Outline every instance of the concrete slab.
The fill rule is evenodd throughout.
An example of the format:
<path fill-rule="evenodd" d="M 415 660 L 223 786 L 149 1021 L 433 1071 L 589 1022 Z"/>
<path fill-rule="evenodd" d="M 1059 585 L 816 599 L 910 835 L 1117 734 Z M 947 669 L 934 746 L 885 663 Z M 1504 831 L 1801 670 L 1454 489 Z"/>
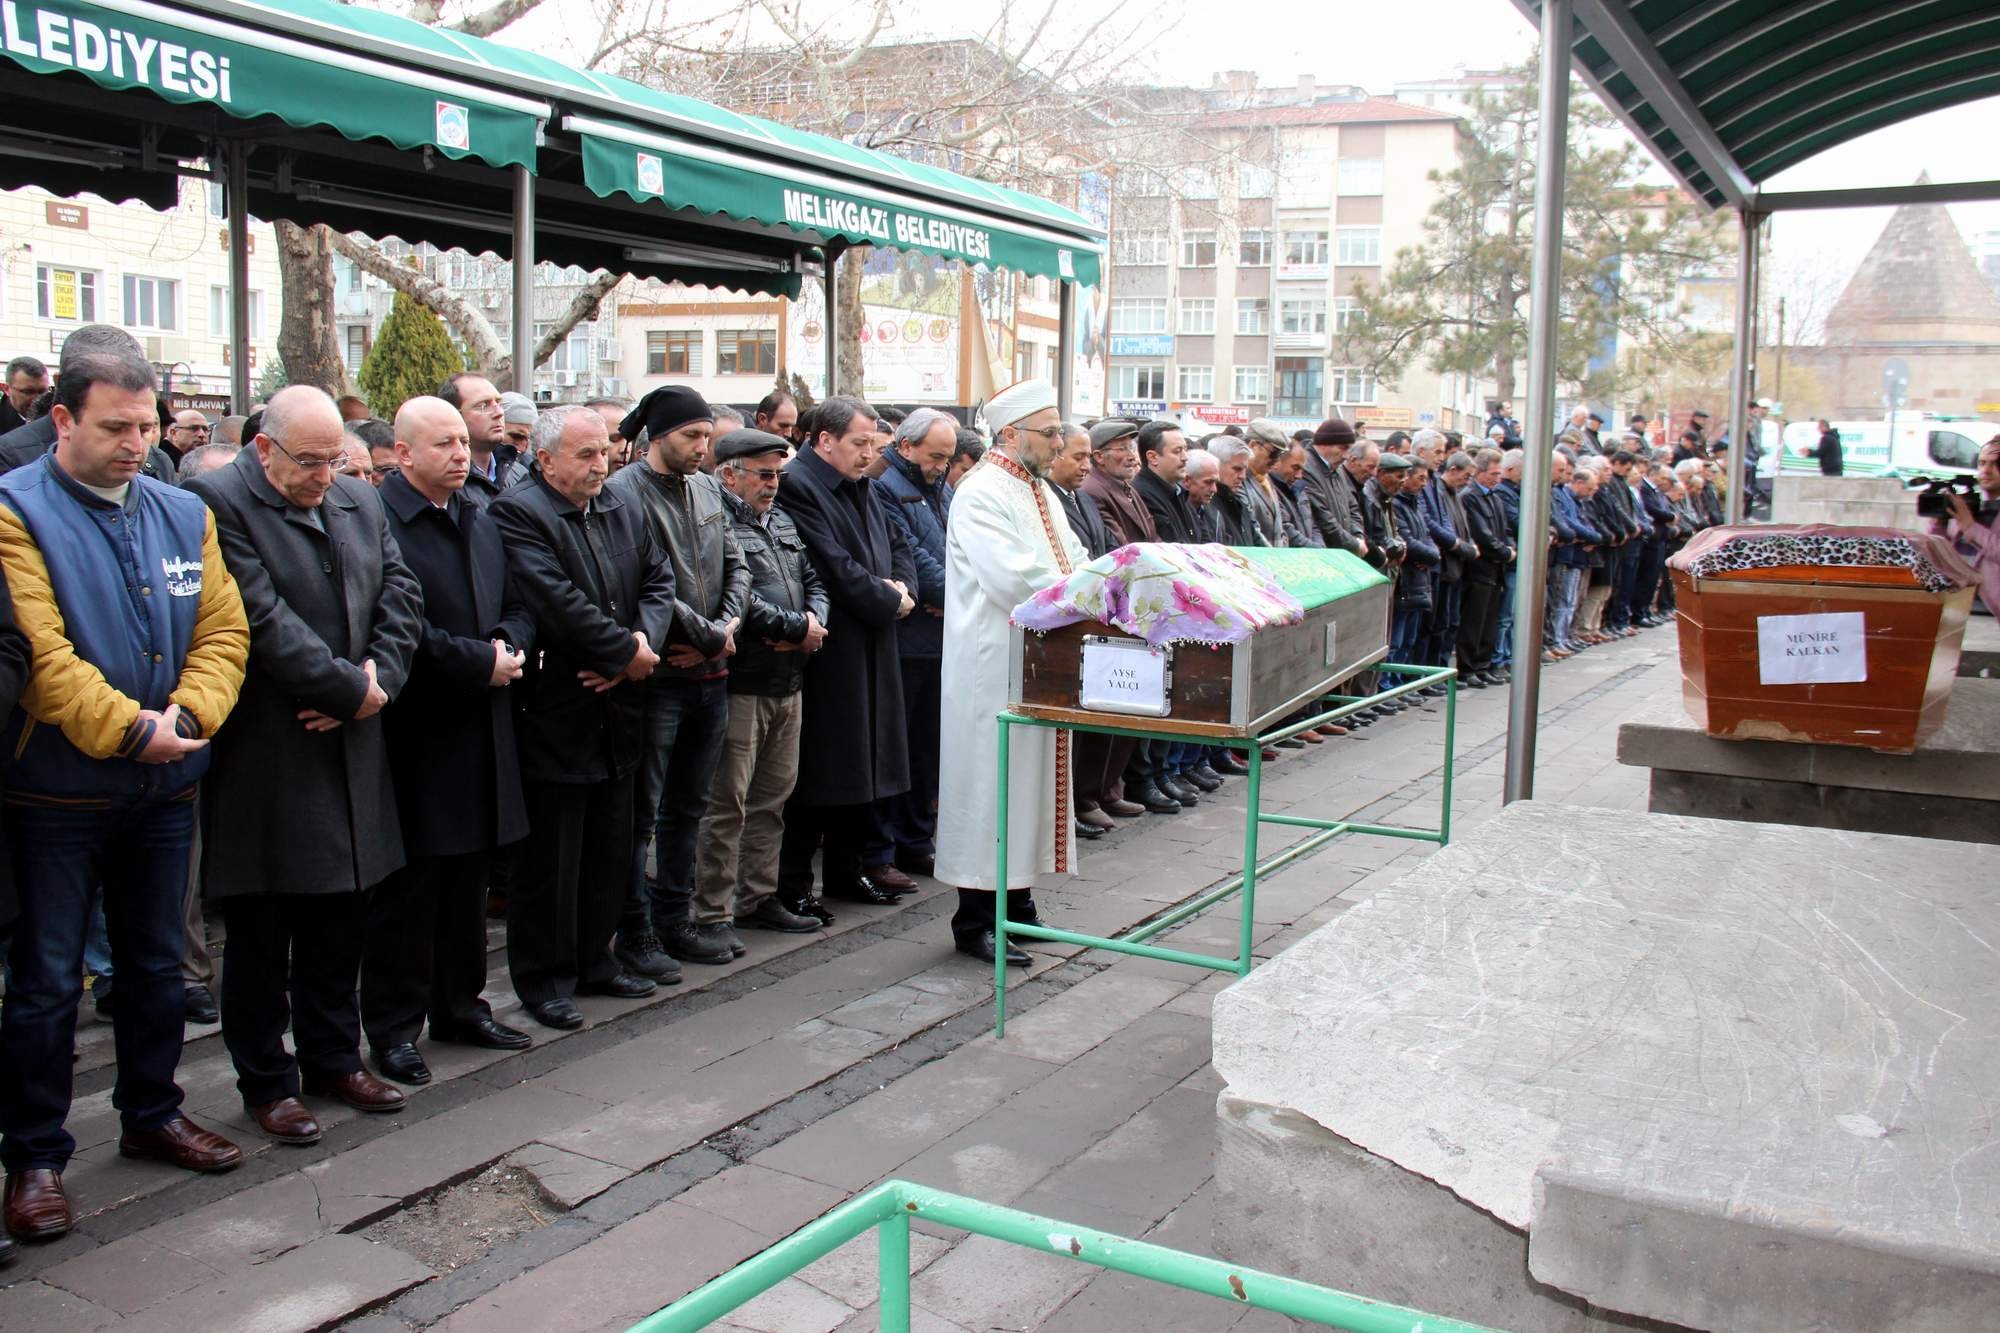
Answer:
<path fill-rule="evenodd" d="M 506 1158 L 507 1163 L 525 1172 L 533 1178 L 540 1193 L 552 1203 L 566 1210 L 572 1210 L 629 1176 L 626 1169 L 545 1144 L 537 1142 L 522 1146 Z"/>
<path fill-rule="evenodd" d="M 399 1251 L 350 1235 L 328 1236 L 263 1265 L 212 1282 L 155 1305 L 118 1327 L 138 1333 L 182 1333 L 193 1328 L 212 1333 L 301 1333 L 333 1325 L 348 1315 L 371 1307 L 434 1276 L 430 1270 Z"/>
<path fill-rule="evenodd" d="M 1520 802 L 1223 993 L 1216 1002 L 1215 1064 L 1236 1100 L 1298 1114 L 1370 1155 L 1449 1190 L 1498 1227 L 1527 1231 L 1529 1279 L 1609 1309 L 1700 1329 L 1959 1329 L 2000 1307 L 2000 1162 L 1990 1155 L 1990 1100 L 2000 1033 L 1978 1017 L 2000 1007 L 2000 901 L 1967 875 L 1976 847 L 1878 835 L 1652 816 Z M 1237 1207 L 1218 1210 L 1223 1253 L 1257 1263 L 1260 1234 L 1232 1177 L 1256 1183 L 1225 1138 L 1217 1179 Z M 1298 1164 L 1271 1172 L 1261 1206 L 1308 1230 L 1307 1212 L 1344 1205 L 1313 1190 Z M 1384 1296 L 1367 1272 L 1328 1273 L 1334 1254 L 1297 1275 Z M 1455 1285 L 1444 1279 L 1409 1302 L 1442 1311 Z"/>

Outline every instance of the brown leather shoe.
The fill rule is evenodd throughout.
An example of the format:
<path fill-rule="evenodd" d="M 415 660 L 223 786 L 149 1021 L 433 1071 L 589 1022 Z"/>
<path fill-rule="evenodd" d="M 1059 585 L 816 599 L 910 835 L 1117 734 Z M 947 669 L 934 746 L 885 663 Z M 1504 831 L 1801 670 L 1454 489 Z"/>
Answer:
<path fill-rule="evenodd" d="M 1117 818 L 1136 818 L 1146 813 L 1146 806 L 1120 798 L 1101 803 L 1100 809 Z"/>
<path fill-rule="evenodd" d="M 879 888 L 894 892 L 905 892 L 914 890 L 918 887 L 915 880 L 888 863 L 880 866 L 865 867 L 862 873 Z"/>
<path fill-rule="evenodd" d="M 119 1139 L 119 1152 L 126 1157 L 165 1161 L 188 1170 L 200 1172 L 222 1172 L 236 1167 L 242 1161 L 242 1152 L 237 1145 L 217 1134 L 200 1127 L 184 1116 L 177 1116 L 153 1130 L 139 1133 L 126 1132 Z"/>
<path fill-rule="evenodd" d="M 4 1221 L 7 1232 L 18 1239 L 26 1241 L 51 1240 L 64 1235 L 72 1228 L 72 1217 L 59 1172 L 52 1169 L 35 1169 L 7 1174 L 4 1193 Z"/>
<path fill-rule="evenodd" d="M 1341 737 L 1349 734 L 1349 729 L 1344 726 L 1333 723 L 1326 723 L 1319 726 L 1317 730 L 1321 736 L 1329 738 Z"/>
<path fill-rule="evenodd" d="M 1308 744 L 1316 745 L 1323 743 L 1324 739 L 1319 733 L 1317 727 L 1298 733 L 1298 738 Z"/>
<path fill-rule="evenodd" d="M 303 1089 L 306 1093 L 334 1098 L 360 1111 L 372 1113 L 387 1113 L 400 1111 L 405 1104 L 404 1094 L 398 1089 L 364 1070 L 357 1070 L 337 1079 L 306 1079 Z"/>
<path fill-rule="evenodd" d="M 1100 808 L 1076 811 L 1077 822 L 1102 830 L 1111 830 L 1118 827 L 1117 822 Z"/>
<path fill-rule="evenodd" d="M 246 1105 L 246 1110 L 265 1133 L 280 1143 L 292 1146 L 304 1146 L 318 1142 L 322 1134 L 321 1126 L 297 1098 L 286 1097 L 273 1102 L 259 1105 Z"/>

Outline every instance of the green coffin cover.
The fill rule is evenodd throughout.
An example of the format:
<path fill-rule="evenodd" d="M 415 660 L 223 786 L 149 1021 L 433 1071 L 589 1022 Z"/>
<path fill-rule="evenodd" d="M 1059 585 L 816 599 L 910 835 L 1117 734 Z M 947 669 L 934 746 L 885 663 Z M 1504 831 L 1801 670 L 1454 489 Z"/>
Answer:
<path fill-rule="evenodd" d="M 1310 548 L 1237 547 L 1233 550 L 1265 573 L 1308 610 L 1387 582 L 1387 578 L 1361 558 L 1348 551 Z"/>

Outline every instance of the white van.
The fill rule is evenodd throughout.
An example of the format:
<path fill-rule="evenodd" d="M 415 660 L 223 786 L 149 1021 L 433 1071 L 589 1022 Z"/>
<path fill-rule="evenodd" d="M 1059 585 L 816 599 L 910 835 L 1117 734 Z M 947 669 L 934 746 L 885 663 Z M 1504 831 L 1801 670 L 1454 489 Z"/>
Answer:
<path fill-rule="evenodd" d="M 1870 476 L 1894 473 L 1903 477 L 1969 475 L 1974 471 L 1980 447 L 2000 433 L 2000 423 L 1972 418 L 1940 416 L 1913 412 L 1896 416 L 1892 441 L 1890 420 L 1833 421 L 1842 441 L 1844 475 Z M 1812 455 L 1820 436 L 1816 421 L 1793 421 L 1784 427 L 1782 470 L 1787 473 L 1817 473 L 1818 463 Z"/>

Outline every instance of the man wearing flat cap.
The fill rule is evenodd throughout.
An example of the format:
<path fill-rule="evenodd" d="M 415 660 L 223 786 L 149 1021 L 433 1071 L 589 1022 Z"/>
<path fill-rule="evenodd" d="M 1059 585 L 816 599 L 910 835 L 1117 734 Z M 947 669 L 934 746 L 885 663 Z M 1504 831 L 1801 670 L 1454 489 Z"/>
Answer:
<path fill-rule="evenodd" d="M 657 545 L 671 554 L 676 589 L 672 627 L 658 669 L 638 687 L 645 704 L 646 727 L 636 782 L 631 879 L 618 933 L 617 956 L 627 969 L 660 979 L 678 975 L 680 963 L 726 965 L 743 949 L 726 920 L 696 927 L 690 917 L 696 836 L 727 728 L 729 663 L 751 581 L 727 516 L 721 485 L 701 468 L 706 460 L 714 424 L 711 409 L 699 392 L 673 384 L 649 392 L 621 422 L 620 433 L 635 442 L 641 456 L 607 480 L 603 489 L 642 513 Z M 649 888 L 644 870 L 648 843 L 654 848 L 655 883 Z"/>
<path fill-rule="evenodd" d="M 998 714 L 1008 706 L 1011 651 L 1010 614 L 1018 604 L 1088 561 L 1045 475 L 1064 435 L 1055 390 L 1045 382 L 1025 381 L 1000 392 L 987 404 L 986 417 L 997 433 L 994 446 L 955 491 L 946 541 L 946 630 L 942 671 L 942 733 L 953 738 L 940 763 L 939 809 L 952 812 L 939 828 L 936 878 L 959 889 L 959 906 L 951 924 L 957 949 L 989 963 L 995 958 L 993 893 L 1007 890 L 1009 919 L 1033 924 L 1038 918 L 1029 892 L 1037 874 L 1073 872 L 1070 734 L 1023 728 L 1011 737 L 1008 884 L 995 884 Z M 1029 956 L 1009 947 L 1006 961 L 1025 967 Z"/>
<path fill-rule="evenodd" d="M 792 519 L 774 504 L 790 442 L 762 430 L 738 429 L 724 434 L 713 448 L 730 522 L 749 571 L 751 586 L 728 679 L 729 703 L 727 732 L 697 839 L 693 918 L 698 928 L 717 923 L 789 933 L 812 933 L 823 924 L 809 898 L 786 902 L 776 895 L 784 810 L 797 782 L 802 711 L 801 692 L 808 663 L 827 638 L 828 597 Z"/>

